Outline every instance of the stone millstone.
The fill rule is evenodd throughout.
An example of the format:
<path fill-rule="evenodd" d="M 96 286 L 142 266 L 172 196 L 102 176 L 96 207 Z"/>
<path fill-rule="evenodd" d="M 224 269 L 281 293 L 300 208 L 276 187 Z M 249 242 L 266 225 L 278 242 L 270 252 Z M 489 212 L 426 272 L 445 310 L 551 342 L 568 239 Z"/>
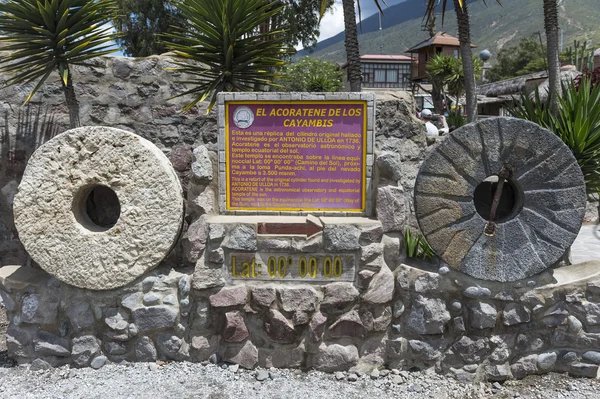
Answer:
<path fill-rule="evenodd" d="M 415 211 L 421 230 L 437 254 L 453 268 L 479 279 L 505 282 L 518 280 L 538 274 L 557 262 L 577 236 L 583 221 L 586 203 L 586 195 L 584 179 L 576 160 L 569 149 L 557 136 L 533 123 L 513 118 L 494 118 L 461 127 L 433 149 L 421 166 L 415 185 Z M 504 165 L 510 165 L 514 172 L 509 182 L 514 194 L 514 204 L 506 213 L 506 217 L 497 220 L 495 234 L 491 236 L 483 233 L 488 220 L 478 213 L 474 197 L 476 187 L 490 176 L 497 175 Z"/>
<path fill-rule="evenodd" d="M 106 127 L 83 127 L 60 134 L 40 147 L 31 157 L 14 200 L 15 223 L 20 239 L 30 255 L 43 269 L 63 282 L 82 288 L 97 290 L 111 289 L 125 285 L 157 266 L 171 249 L 179 234 L 183 218 L 183 196 L 179 181 L 166 156 L 150 142 L 130 132 Z M 106 191 L 112 190 L 118 199 L 121 213 L 108 212 L 101 201 L 90 200 L 90 193 L 97 185 Z M 111 226 L 102 224 L 112 217 L 116 223 Z"/>

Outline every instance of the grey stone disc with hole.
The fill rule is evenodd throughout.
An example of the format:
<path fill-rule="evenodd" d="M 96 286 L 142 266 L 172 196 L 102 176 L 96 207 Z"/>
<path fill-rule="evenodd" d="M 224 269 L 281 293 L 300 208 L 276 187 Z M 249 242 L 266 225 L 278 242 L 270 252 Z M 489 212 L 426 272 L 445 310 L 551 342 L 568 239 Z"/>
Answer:
<path fill-rule="evenodd" d="M 470 124 L 458 129 L 433 149 L 421 166 L 415 185 L 415 211 L 420 228 L 428 241 L 439 256 L 453 268 L 479 279 L 504 282 L 522 279 L 538 274 L 556 263 L 575 239 L 582 225 L 586 204 L 586 194 L 583 176 L 576 160 L 569 149 L 557 136 L 533 123 L 513 118 L 493 118 Z M 488 177 L 497 174 L 506 163 L 515 169 L 510 184 L 515 187 L 516 197 L 514 210 L 504 220 L 497 222 L 495 235 L 489 236 L 483 233 L 487 220 L 478 213 L 474 201 L 475 188 Z"/>
<path fill-rule="evenodd" d="M 83 127 L 68 131 L 55 137 L 38 148 L 30 158 L 14 201 L 15 224 L 21 241 L 32 258 L 46 271 L 61 281 L 82 288 L 97 290 L 111 289 L 126 285 L 158 265 L 170 251 L 178 237 L 183 219 L 183 198 L 180 183 L 167 158 L 155 145 L 135 134 L 122 130 L 105 127 Z M 116 195 L 120 212 L 110 225 L 94 223 L 104 217 L 99 205 L 86 199 L 93 188 L 98 186 L 109 187 Z M 98 220 L 87 215 L 96 211 L 101 215 Z"/>

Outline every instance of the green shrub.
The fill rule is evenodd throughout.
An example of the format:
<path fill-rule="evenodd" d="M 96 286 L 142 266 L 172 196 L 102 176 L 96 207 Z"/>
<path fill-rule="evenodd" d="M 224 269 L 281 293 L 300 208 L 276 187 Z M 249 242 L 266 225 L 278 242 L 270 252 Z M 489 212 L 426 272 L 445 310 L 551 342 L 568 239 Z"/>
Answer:
<path fill-rule="evenodd" d="M 520 104 L 509 110 L 513 116 L 531 121 L 553 132 L 565 142 L 574 155 L 583 173 L 588 194 L 600 192 L 600 85 L 593 86 L 591 77 L 584 76 L 576 83 L 562 84 L 562 93 L 559 99 L 559 109 L 557 114 L 553 115 L 550 109 L 550 104 L 548 100 L 542 100 L 537 89 L 532 99 L 522 93 Z"/>
<path fill-rule="evenodd" d="M 408 258 L 420 259 L 429 260 L 435 255 L 435 253 L 423 235 L 420 233 L 413 234 L 408 226 L 404 231 L 405 253 Z"/>
<path fill-rule="evenodd" d="M 343 73 L 337 65 L 330 61 L 309 57 L 305 57 L 296 63 L 288 65 L 284 70 L 280 84 L 285 87 L 285 91 L 316 92 L 335 92 L 340 90 L 343 86 Z"/>

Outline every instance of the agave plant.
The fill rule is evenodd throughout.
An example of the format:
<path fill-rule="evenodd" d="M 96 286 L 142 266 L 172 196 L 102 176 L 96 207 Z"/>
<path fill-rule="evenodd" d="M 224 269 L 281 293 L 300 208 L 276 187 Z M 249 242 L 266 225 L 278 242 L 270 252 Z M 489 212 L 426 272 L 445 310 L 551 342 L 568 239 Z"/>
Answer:
<path fill-rule="evenodd" d="M 421 233 L 412 233 L 410 227 L 405 228 L 404 236 L 405 252 L 407 257 L 417 259 L 429 260 L 435 256 L 435 252 L 425 238 Z"/>
<path fill-rule="evenodd" d="M 194 95 L 196 97 L 184 108 L 185 112 L 212 95 L 209 110 L 214 106 L 217 93 L 223 91 L 253 91 L 271 83 L 277 76 L 276 69 L 286 64 L 282 57 L 289 52 L 284 43 L 283 30 L 271 30 L 264 24 L 283 8 L 278 3 L 267 0 L 182 0 L 176 4 L 187 24 L 176 33 L 164 35 L 177 41 L 167 45 L 180 60 L 176 62 L 177 68 L 169 68 L 192 75 L 196 78 L 183 83 L 194 84 L 194 88 L 176 96 Z"/>
<path fill-rule="evenodd" d="M 558 98 L 559 107 L 556 114 L 552 112 L 552 107 L 549 99 L 542 100 L 537 89 L 532 99 L 522 93 L 520 101 L 510 112 L 513 116 L 532 121 L 553 132 L 565 142 L 575 156 L 583 173 L 588 194 L 596 194 L 600 192 L 600 85 L 593 86 L 591 77 L 584 76 L 578 82 L 577 86 L 572 82 L 562 84 L 562 93 Z"/>
<path fill-rule="evenodd" d="M 71 65 L 85 65 L 89 59 L 114 52 L 112 42 L 115 38 L 111 28 L 106 25 L 115 9 L 115 0 L 12 0 L 0 3 L 0 41 L 8 45 L 2 48 L 8 52 L 0 61 L 0 72 L 12 74 L 7 80 L 5 85 L 10 85 L 36 82 L 35 86 L 25 101 L 30 100 L 54 71 L 58 71 L 69 112 L 71 127 L 77 127 L 79 123 L 79 107 L 73 85 L 71 70 Z"/>

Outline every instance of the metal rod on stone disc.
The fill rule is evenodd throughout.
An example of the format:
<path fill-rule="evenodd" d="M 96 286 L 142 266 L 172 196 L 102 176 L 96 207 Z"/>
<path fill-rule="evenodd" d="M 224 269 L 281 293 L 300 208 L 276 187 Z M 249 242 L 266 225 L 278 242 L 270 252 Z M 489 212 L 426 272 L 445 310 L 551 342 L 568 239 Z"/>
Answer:
<path fill-rule="evenodd" d="M 498 185 L 494 196 L 488 221 L 485 226 L 484 233 L 489 236 L 494 236 L 495 234 L 496 225 L 494 221 L 502 193 L 505 180 L 509 178 L 512 174 L 510 168 L 505 164 L 501 169 L 498 175 Z"/>

